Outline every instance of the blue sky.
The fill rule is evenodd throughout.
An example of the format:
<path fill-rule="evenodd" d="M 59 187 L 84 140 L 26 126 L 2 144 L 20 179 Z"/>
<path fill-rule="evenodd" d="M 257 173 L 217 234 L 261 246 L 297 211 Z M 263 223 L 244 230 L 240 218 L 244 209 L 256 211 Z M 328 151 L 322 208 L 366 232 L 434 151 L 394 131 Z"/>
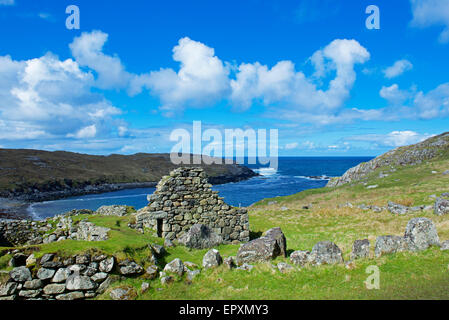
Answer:
<path fill-rule="evenodd" d="M 72 151 L 96 154 L 150 152 L 169 152 L 175 142 L 169 141 L 169 134 L 176 128 L 192 129 L 192 121 L 201 120 L 204 128 L 279 129 L 279 155 L 322 156 L 377 155 L 398 146 L 415 143 L 432 135 L 448 131 L 449 101 L 449 54 L 449 2 L 445 0 L 375 0 L 219 1 L 64 1 L 0 0 L 0 147 Z M 380 10 L 380 30 L 368 30 L 365 25 L 367 5 L 376 4 Z M 74 4 L 80 8 L 80 30 L 68 30 L 65 25 L 67 6 Z"/>

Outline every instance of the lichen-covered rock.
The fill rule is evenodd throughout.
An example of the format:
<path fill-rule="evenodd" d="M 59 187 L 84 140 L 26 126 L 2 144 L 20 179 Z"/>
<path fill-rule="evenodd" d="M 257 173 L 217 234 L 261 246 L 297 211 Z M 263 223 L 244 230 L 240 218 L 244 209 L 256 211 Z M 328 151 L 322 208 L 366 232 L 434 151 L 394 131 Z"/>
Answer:
<path fill-rule="evenodd" d="M 42 280 L 45 280 L 50 279 L 54 276 L 56 271 L 52 269 L 42 268 L 40 268 L 37 273 L 37 277 Z"/>
<path fill-rule="evenodd" d="M 0 286 L 0 297 L 10 296 L 16 293 L 17 292 L 18 284 L 15 282 L 9 282 Z"/>
<path fill-rule="evenodd" d="M 216 267 L 217 267 L 222 264 L 223 261 L 221 256 L 218 250 L 214 249 L 211 249 L 204 255 L 202 264 L 205 269 Z"/>
<path fill-rule="evenodd" d="M 369 257 L 370 249 L 370 243 L 368 239 L 365 239 L 361 240 L 357 240 L 354 242 L 351 254 L 351 259 L 355 260 L 356 259 L 367 258 Z"/>
<path fill-rule="evenodd" d="M 66 281 L 68 277 L 69 277 L 71 273 L 69 269 L 67 268 L 61 268 L 57 270 L 53 277 L 51 281 L 54 283 L 60 283 Z"/>
<path fill-rule="evenodd" d="M 43 288 L 43 292 L 48 295 L 53 295 L 60 294 L 64 293 L 64 292 L 66 288 L 65 284 L 49 284 Z"/>
<path fill-rule="evenodd" d="M 328 241 L 317 242 L 313 248 L 310 255 L 310 259 L 311 263 L 316 265 L 331 264 L 336 264 L 344 262 L 343 258 L 342 253 L 338 246 L 332 242 Z"/>
<path fill-rule="evenodd" d="M 449 199 L 441 197 L 437 199 L 435 203 L 434 210 L 435 215 L 441 216 L 444 215 L 449 214 Z"/>
<path fill-rule="evenodd" d="M 409 210 L 409 208 L 403 205 L 395 203 L 389 200 L 387 209 L 393 214 L 402 215 L 406 214 Z"/>
<path fill-rule="evenodd" d="M 66 282 L 66 288 L 69 290 L 74 291 L 78 291 L 91 290 L 96 288 L 97 287 L 96 283 L 91 280 L 90 277 L 86 276 L 82 276 L 77 274 L 76 274 L 69 276 L 69 277 Z"/>
<path fill-rule="evenodd" d="M 83 299 L 84 297 L 84 293 L 79 291 L 75 291 L 77 292 L 71 292 L 64 294 L 57 295 L 56 298 L 57 300 L 68 301 Z"/>
<path fill-rule="evenodd" d="M 447 241 L 442 242 L 440 248 L 440 250 L 444 251 L 449 250 L 449 240 L 445 240 Z"/>
<path fill-rule="evenodd" d="M 134 289 L 135 288 L 128 287 L 126 288 L 119 288 L 113 289 L 110 293 L 110 297 L 114 300 L 131 300 L 135 298 L 136 297 L 136 293 Z"/>
<path fill-rule="evenodd" d="M 192 281 L 202 272 L 199 270 L 192 270 L 194 271 L 188 270 L 187 273 L 187 280 Z"/>
<path fill-rule="evenodd" d="M 177 258 L 173 260 L 164 267 L 164 272 L 170 273 L 174 273 L 180 275 L 178 276 L 182 276 L 183 275 L 185 270 L 184 265 L 180 259 L 178 258 Z"/>
<path fill-rule="evenodd" d="M 145 271 L 146 274 L 149 279 L 153 279 L 157 278 L 158 272 L 158 267 L 154 265 L 147 267 Z"/>
<path fill-rule="evenodd" d="M 180 244 L 190 248 L 199 249 L 203 249 L 212 248 L 221 244 L 223 240 L 221 236 L 215 233 L 213 230 L 206 226 L 201 224 L 195 224 L 190 228 L 188 232 L 181 237 L 178 241 Z"/>
<path fill-rule="evenodd" d="M 284 237 L 280 228 L 274 228 L 267 231 L 266 235 L 260 238 L 256 239 L 244 244 L 239 248 L 236 259 L 239 265 L 246 263 L 262 261 L 268 261 L 286 253 L 286 242 Z"/>
<path fill-rule="evenodd" d="M 23 284 L 23 288 L 26 289 L 33 290 L 42 288 L 44 286 L 44 282 L 40 279 L 32 279 L 34 280 L 27 281 Z"/>
<path fill-rule="evenodd" d="M 108 240 L 108 233 L 110 230 L 109 228 L 101 227 L 87 221 L 80 221 L 78 225 L 77 234 L 76 232 L 77 238 L 77 240 L 92 241 L 104 241 Z"/>
<path fill-rule="evenodd" d="M 119 263 L 119 268 L 120 274 L 125 275 L 137 275 L 142 273 L 143 272 L 143 268 L 139 265 L 133 261 L 128 260 L 124 260 Z"/>
<path fill-rule="evenodd" d="M 417 251 L 424 250 L 433 245 L 438 246 L 440 245 L 438 236 L 436 228 L 434 224 L 431 219 L 425 218 L 414 218 L 409 221 L 407 225 L 404 237 L 408 243 L 408 249 L 412 251 Z"/>
<path fill-rule="evenodd" d="M 12 270 L 9 274 L 11 278 L 12 279 L 17 282 L 23 282 L 27 281 L 32 280 L 32 276 L 30 271 L 27 267 L 23 266 L 19 267 L 17 267 Z"/>
<path fill-rule="evenodd" d="M 101 272 L 105 272 L 108 273 L 112 271 L 114 267 L 115 263 L 115 259 L 114 257 L 110 257 L 103 260 L 99 263 L 99 269 Z"/>
<path fill-rule="evenodd" d="M 112 205 L 108 206 L 101 206 L 96 212 L 96 214 L 101 215 L 116 216 L 120 216 L 118 217 L 124 216 L 128 214 L 128 207 L 123 205 Z"/>
<path fill-rule="evenodd" d="M 290 256 L 290 260 L 293 264 L 301 266 L 304 266 L 310 262 L 310 251 L 294 251 Z"/>
<path fill-rule="evenodd" d="M 387 254 L 406 251 L 408 250 L 408 243 L 403 237 L 390 235 L 385 235 L 387 236 L 381 236 L 377 237 L 375 247 L 375 256 L 378 257 L 383 256 L 381 255 Z"/>

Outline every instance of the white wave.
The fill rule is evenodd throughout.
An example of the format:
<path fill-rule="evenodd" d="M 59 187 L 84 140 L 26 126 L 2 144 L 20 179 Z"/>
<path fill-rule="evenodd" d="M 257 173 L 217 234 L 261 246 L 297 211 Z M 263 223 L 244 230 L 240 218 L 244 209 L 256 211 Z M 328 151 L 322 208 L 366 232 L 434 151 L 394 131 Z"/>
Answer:
<path fill-rule="evenodd" d="M 254 169 L 257 173 L 263 176 L 272 176 L 277 174 L 278 173 L 277 169 L 269 167 L 268 168 L 264 168 Z"/>
<path fill-rule="evenodd" d="M 325 181 L 330 180 L 330 177 L 325 175 L 321 175 L 323 176 L 312 176 L 314 177 L 308 176 L 294 176 L 295 178 L 299 178 L 303 179 L 319 181 Z"/>

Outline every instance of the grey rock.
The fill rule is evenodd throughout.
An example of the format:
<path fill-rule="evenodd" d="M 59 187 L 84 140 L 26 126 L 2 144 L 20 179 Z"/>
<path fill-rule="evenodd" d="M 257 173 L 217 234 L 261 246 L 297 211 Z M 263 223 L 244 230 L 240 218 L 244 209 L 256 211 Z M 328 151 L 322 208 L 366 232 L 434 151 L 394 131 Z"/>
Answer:
<path fill-rule="evenodd" d="M 108 240 L 108 232 L 111 230 L 108 228 L 97 226 L 90 222 L 85 221 L 81 221 L 78 225 L 78 229 L 76 234 L 77 236 L 77 240 L 90 241 L 104 241 Z"/>
<path fill-rule="evenodd" d="M 97 283 L 104 281 L 108 276 L 108 274 L 103 272 L 98 272 L 100 273 L 97 273 L 92 276 L 91 275 L 91 280 Z"/>
<path fill-rule="evenodd" d="M 216 267 L 217 267 L 222 264 L 223 261 L 221 256 L 218 250 L 215 249 L 211 249 L 204 255 L 202 265 L 205 269 Z"/>
<path fill-rule="evenodd" d="M 187 273 L 187 280 L 192 281 L 193 281 L 196 276 L 197 276 L 202 272 L 199 270 L 192 270 L 194 271 L 188 270 Z"/>
<path fill-rule="evenodd" d="M 76 265 L 77 264 L 89 264 L 90 262 L 90 255 L 86 254 L 80 254 L 82 255 L 77 255 L 75 258 Z"/>
<path fill-rule="evenodd" d="M 41 294 L 41 289 L 36 289 L 38 290 L 22 290 L 19 292 L 19 296 L 23 298 L 35 298 Z"/>
<path fill-rule="evenodd" d="M 32 280 L 31 272 L 30 271 L 27 267 L 21 266 L 22 267 L 17 267 L 12 270 L 9 274 L 12 279 L 17 282 L 23 282 L 27 281 Z"/>
<path fill-rule="evenodd" d="M 288 273 L 294 270 L 294 268 L 290 265 L 284 262 L 279 262 L 277 266 L 278 270 L 282 273 Z"/>
<path fill-rule="evenodd" d="M 109 287 L 112 283 L 112 278 L 113 277 L 109 276 L 101 283 L 96 291 L 99 294 L 101 294 L 105 292 Z"/>
<path fill-rule="evenodd" d="M 44 293 L 48 295 L 55 295 L 64 293 L 65 289 L 65 284 L 50 284 L 46 286 L 45 286 L 43 290 Z"/>
<path fill-rule="evenodd" d="M 147 282 L 143 282 L 141 286 L 141 292 L 144 293 L 150 288 L 150 284 Z"/>
<path fill-rule="evenodd" d="M 407 225 L 404 237 L 408 243 L 409 250 L 413 251 L 417 251 L 424 250 L 433 245 L 438 246 L 440 245 L 438 236 L 436 228 L 434 224 L 430 219 L 426 218 L 414 218 L 409 221 Z"/>
<path fill-rule="evenodd" d="M 71 272 L 68 268 L 61 268 L 59 269 L 58 269 L 52 279 L 52 282 L 55 283 L 60 283 L 66 281 L 69 276 L 70 276 Z"/>
<path fill-rule="evenodd" d="M 97 287 L 96 283 L 91 280 L 90 277 L 86 276 L 82 276 L 77 274 L 76 274 L 69 276 L 69 277 L 66 282 L 66 287 L 67 289 L 72 291 L 89 290 L 95 289 Z"/>
<path fill-rule="evenodd" d="M 352 260 L 364 258 L 369 258 L 370 248 L 370 243 L 368 239 L 364 239 L 362 240 L 357 240 L 354 242 L 351 254 L 351 258 Z"/>
<path fill-rule="evenodd" d="M 42 288 L 44 286 L 44 282 L 42 280 L 38 279 L 32 279 L 34 280 L 27 281 L 23 284 L 23 288 L 26 289 L 34 290 Z"/>
<path fill-rule="evenodd" d="M 0 296 L 0 301 L 12 301 L 17 299 L 17 296 L 16 295 L 12 295 L 10 296 Z"/>
<path fill-rule="evenodd" d="M 1 286 L 0 287 L 0 297 L 10 296 L 15 294 L 17 290 L 18 286 L 18 284 L 14 282 L 9 282 L 7 283 L 6 283 Z"/>
<path fill-rule="evenodd" d="M 158 274 L 158 267 L 154 265 L 146 268 L 145 272 L 147 276 L 151 279 L 153 279 L 157 278 Z"/>
<path fill-rule="evenodd" d="M 310 252 L 308 251 L 294 251 L 290 256 L 290 260 L 293 264 L 301 266 L 305 266 L 307 264 L 311 262 L 310 257 Z"/>
<path fill-rule="evenodd" d="M 96 214 L 101 215 L 115 216 L 119 216 L 119 217 L 127 215 L 127 206 L 121 205 L 112 205 L 110 206 L 101 206 L 96 212 Z"/>
<path fill-rule="evenodd" d="M 165 254 L 166 252 L 165 248 L 163 246 L 155 244 L 152 244 L 151 247 L 152 250 L 156 255 L 161 256 Z"/>
<path fill-rule="evenodd" d="M 37 277 L 42 280 L 45 280 L 50 279 L 54 276 L 56 271 L 52 269 L 42 268 L 40 268 L 37 273 Z"/>
<path fill-rule="evenodd" d="M 247 263 L 245 263 L 243 264 L 235 269 L 238 269 L 236 270 L 251 271 L 254 267 L 254 266 Z"/>
<path fill-rule="evenodd" d="M 313 264 L 317 265 L 330 264 L 336 264 L 344 262 L 341 250 L 339 248 L 337 245 L 329 241 L 323 241 L 319 242 L 314 246 L 310 255 L 310 260 Z"/>
<path fill-rule="evenodd" d="M 170 284 L 174 282 L 174 278 L 171 276 L 165 276 L 161 278 L 161 284 L 166 285 Z"/>
<path fill-rule="evenodd" d="M 164 242 L 164 247 L 168 248 L 173 247 L 175 246 L 171 240 L 169 239 L 165 239 Z"/>
<path fill-rule="evenodd" d="M 286 242 L 284 237 L 280 228 L 273 228 L 268 231 L 266 235 L 260 238 L 256 239 L 244 244 L 239 248 L 236 259 L 238 264 L 240 265 L 244 263 L 267 261 L 271 260 L 286 253 Z"/>
<path fill-rule="evenodd" d="M 213 230 L 206 226 L 201 224 L 196 224 L 191 227 L 187 233 L 180 238 L 178 242 L 182 245 L 191 248 L 198 249 L 202 249 L 211 248 L 217 246 L 222 243 L 222 237 L 214 232 Z"/>
<path fill-rule="evenodd" d="M 71 272 L 75 273 L 79 273 L 82 272 L 88 268 L 84 265 L 80 264 L 73 264 L 75 265 L 68 266 L 68 268 Z"/>
<path fill-rule="evenodd" d="M 143 268 L 139 265 L 133 261 L 127 260 L 125 260 L 119 263 L 119 268 L 120 274 L 125 275 L 137 275 L 142 273 L 143 272 Z"/>
<path fill-rule="evenodd" d="M 82 292 L 77 291 L 75 292 L 71 292 L 64 294 L 57 295 L 56 298 L 57 300 L 66 301 L 70 301 L 75 300 L 84 299 L 84 293 Z"/>
<path fill-rule="evenodd" d="M 441 216 L 444 215 L 449 214 L 449 200 L 442 197 L 441 197 L 437 199 L 434 206 L 434 211 L 435 215 Z"/>
<path fill-rule="evenodd" d="M 229 270 L 234 268 L 238 265 L 236 265 L 236 261 L 235 257 L 231 256 L 232 257 L 228 257 L 224 259 L 223 263 Z"/>
<path fill-rule="evenodd" d="M 101 272 L 105 272 L 108 273 L 112 271 L 114 267 L 115 263 L 115 259 L 114 257 L 110 257 L 101 261 L 99 265 L 99 269 Z"/>
<path fill-rule="evenodd" d="M 408 213 L 409 209 L 409 208 L 403 205 L 395 203 L 391 201 L 389 201 L 388 204 L 388 210 L 393 214 L 402 215 Z"/>
<path fill-rule="evenodd" d="M 178 258 L 176 258 L 166 265 L 163 270 L 167 273 L 174 273 L 180 275 L 178 276 L 182 276 L 184 274 L 185 268 L 184 270 L 184 265 L 180 259 Z"/>
<path fill-rule="evenodd" d="M 445 251 L 445 250 L 449 250 L 449 240 L 445 240 L 447 241 L 442 242 L 440 248 L 440 250 Z"/>
<path fill-rule="evenodd" d="M 386 236 L 381 236 L 377 237 L 375 247 L 375 257 L 379 257 L 385 254 L 389 254 L 399 252 L 407 251 L 408 249 L 408 243 L 403 237 L 397 236 L 388 235 Z"/>
<path fill-rule="evenodd" d="M 132 300 L 135 296 L 135 292 L 133 288 L 115 288 L 117 289 L 113 289 L 110 293 L 110 297 L 114 300 Z"/>

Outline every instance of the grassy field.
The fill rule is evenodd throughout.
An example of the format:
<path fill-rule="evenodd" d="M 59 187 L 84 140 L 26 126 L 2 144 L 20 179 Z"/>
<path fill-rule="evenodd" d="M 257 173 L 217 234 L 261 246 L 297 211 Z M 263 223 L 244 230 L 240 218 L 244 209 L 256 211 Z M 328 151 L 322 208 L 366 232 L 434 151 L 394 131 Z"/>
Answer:
<path fill-rule="evenodd" d="M 449 169 L 449 159 L 443 158 L 415 166 L 401 168 L 382 179 L 378 178 L 380 169 L 371 175 L 364 184 L 345 185 L 341 187 L 310 190 L 286 197 L 264 200 L 249 208 L 250 225 L 253 236 L 259 235 L 271 227 L 281 227 L 286 236 L 289 253 L 295 250 L 310 250 L 317 241 L 328 240 L 335 242 L 343 251 L 345 260 L 349 259 L 352 243 L 357 239 L 369 239 L 371 243 L 371 259 L 357 260 L 349 269 L 344 265 L 297 268 L 288 274 L 282 274 L 271 265 L 288 259 L 278 258 L 270 263 L 256 264 L 252 271 L 228 270 L 223 266 L 213 270 L 204 271 L 191 283 L 183 278 L 168 286 L 161 285 L 160 281 L 138 278 L 115 282 L 112 287 L 123 286 L 136 287 L 137 299 L 449 299 L 449 252 L 434 248 L 418 253 L 399 253 L 373 259 L 375 237 L 382 235 L 403 235 L 408 221 L 415 217 L 429 217 L 436 225 L 441 241 L 449 239 L 449 216 L 436 217 L 432 211 L 412 213 L 401 216 L 396 216 L 387 211 L 376 213 L 370 210 L 364 211 L 356 207 L 360 204 L 386 206 L 389 200 L 410 206 L 419 205 L 432 205 L 435 200 L 429 196 L 449 192 L 449 176 L 441 173 Z M 97 250 L 116 255 L 120 258 L 130 257 L 146 267 L 150 252 L 147 245 L 151 243 L 163 244 L 163 240 L 148 234 L 142 235 L 126 226 L 130 217 L 109 217 L 89 216 L 89 220 L 97 224 L 111 228 L 110 240 L 102 242 L 86 242 L 66 241 L 43 245 L 35 248 L 37 256 L 50 251 L 69 254 L 90 250 Z M 201 265 L 203 255 L 208 250 L 190 250 L 179 246 L 168 249 L 167 255 L 160 259 L 160 267 L 175 258 Z M 366 268 L 372 265 L 378 266 L 380 271 L 380 290 L 368 290 L 364 284 L 367 277 Z M 224 245 L 217 248 L 224 257 L 237 254 L 238 245 Z M 150 282 L 150 289 L 145 293 L 140 293 L 140 287 L 143 281 Z M 0 260 L 0 267 L 5 268 L 10 257 L 4 255 Z M 338 207 L 350 201 L 355 207 Z M 110 299 L 107 292 L 96 299 Z M 312 208 L 307 210 L 302 207 L 312 203 Z M 370 185 L 379 185 L 374 189 L 366 189 Z"/>

